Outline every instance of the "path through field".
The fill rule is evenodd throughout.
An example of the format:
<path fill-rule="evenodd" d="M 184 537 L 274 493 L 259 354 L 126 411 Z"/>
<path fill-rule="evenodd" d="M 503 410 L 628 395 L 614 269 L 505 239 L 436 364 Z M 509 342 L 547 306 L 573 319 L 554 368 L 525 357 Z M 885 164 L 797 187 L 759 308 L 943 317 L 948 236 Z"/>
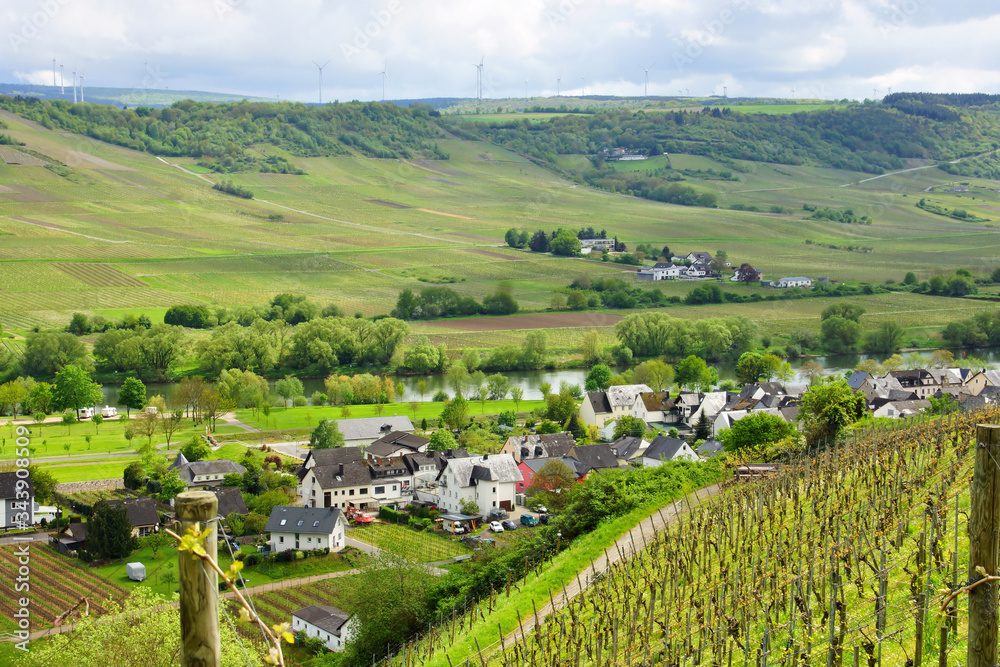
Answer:
<path fill-rule="evenodd" d="M 932 164 L 923 166 L 910 168 L 887 173 L 841 185 L 839 187 L 843 188 L 883 178 L 889 176 L 936 167 L 938 164 Z M 961 161 L 962 157 L 948 162 L 951 164 L 955 164 Z"/>
<path fill-rule="evenodd" d="M 565 586 L 561 595 L 557 595 L 554 609 L 552 603 L 546 603 L 537 609 L 537 615 L 527 615 L 521 627 L 506 636 L 503 642 L 504 650 L 511 646 L 521 639 L 535 628 L 536 619 L 540 622 L 552 613 L 567 606 L 570 599 L 574 598 L 590 586 L 595 575 L 607 571 L 612 564 L 635 555 L 647 544 L 647 537 L 663 530 L 672 523 L 693 504 L 697 505 L 721 491 L 721 485 L 716 484 L 693 493 L 661 509 L 640 523 L 616 541 L 613 550 L 606 550 L 605 555 L 596 559 L 591 566 L 586 568 L 573 580 Z M 499 642 L 490 647 L 495 650 L 500 648 Z"/>

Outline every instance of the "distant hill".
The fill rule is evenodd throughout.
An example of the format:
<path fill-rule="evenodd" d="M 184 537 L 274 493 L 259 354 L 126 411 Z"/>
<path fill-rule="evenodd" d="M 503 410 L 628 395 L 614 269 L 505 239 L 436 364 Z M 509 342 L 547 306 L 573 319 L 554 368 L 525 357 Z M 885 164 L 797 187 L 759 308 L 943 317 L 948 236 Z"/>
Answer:
<path fill-rule="evenodd" d="M 154 108 L 169 106 L 175 102 L 187 99 L 200 102 L 237 102 L 242 100 L 253 101 L 279 101 L 273 98 L 266 98 L 235 94 L 198 91 L 177 91 L 164 89 L 96 87 L 84 86 L 84 99 L 92 104 L 111 105 L 119 107 L 145 106 Z M 73 102 L 73 94 L 71 85 L 65 86 L 65 93 L 61 93 L 58 87 L 21 84 L 0 83 L 0 95 L 32 97 L 44 100 L 59 100 Z"/>

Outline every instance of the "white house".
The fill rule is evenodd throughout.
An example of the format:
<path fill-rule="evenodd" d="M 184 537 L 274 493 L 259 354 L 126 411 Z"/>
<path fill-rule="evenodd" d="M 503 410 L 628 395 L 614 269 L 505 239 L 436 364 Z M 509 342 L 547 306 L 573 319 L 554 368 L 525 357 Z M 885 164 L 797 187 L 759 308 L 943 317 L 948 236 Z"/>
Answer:
<path fill-rule="evenodd" d="M 34 522 L 33 512 L 34 500 L 33 488 L 30 477 L 23 479 L 19 478 L 16 472 L 0 472 L 0 529 L 22 528 L 30 528 Z"/>
<path fill-rule="evenodd" d="M 653 440 L 641 455 L 640 461 L 644 467 L 653 467 L 663 465 L 664 461 L 681 460 L 698 461 L 700 457 L 684 440 L 661 435 Z"/>
<path fill-rule="evenodd" d="M 877 399 L 873 406 L 872 416 L 876 418 L 888 418 L 897 419 L 914 416 L 918 414 L 923 410 L 931 407 L 930 402 L 925 399 L 894 401 L 890 401 L 883 399 Z"/>
<path fill-rule="evenodd" d="M 302 631 L 309 637 L 317 637 L 323 640 L 325 647 L 331 651 L 341 651 L 357 630 L 357 621 L 355 617 L 335 607 L 329 606 L 312 605 L 292 612 L 292 628 L 294 632 Z"/>
<path fill-rule="evenodd" d="M 514 508 L 516 483 L 523 480 L 523 475 L 511 454 L 495 454 L 463 458 L 449 459 L 446 466 L 437 477 L 439 494 L 436 504 L 445 511 L 460 513 L 463 502 L 473 502 L 478 506 L 480 513 L 485 514 L 492 508 L 500 508 L 510 511 Z"/>
<path fill-rule="evenodd" d="M 320 508 L 277 506 L 272 509 L 265 531 L 270 533 L 269 543 L 271 551 L 300 550 L 312 550 L 327 548 L 333 551 L 341 551 L 345 545 L 345 530 L 346 524 L 343 513 L 338 508 Z"/>
<path fill-rule="evenodd" d="M 237 474 L 242 475 L 246 472 L 246 468 L 228 459 L 208 460 L 190 462 L 179 452 L 174 462 L 170 467 L 177 470 L 180 479 L 186 483 L 189 488 L 197 488 L 208 489 L 221 486 L 227 474 Z"/>
<path fill-rule="evenodd" d="M 683 278 L 699 278 L 708 276 L 711 272 L 710 264 L 705 263 L 695 263 L 682 268 L 680 275 Z"/>
<path fill-rule="evenodd" d="M 635 384 L 630 385 L 610 386 L 607 391 L 588 392 L 585 397 L 580 408 L 579 418 L 589 425 L 595 425 L 599 428 L 603 427 L 606 422 L 616 420 L 620 417 L 631 414 L 637 397 L 640 393 L 653 391 L 646 384 Z"/>
<path fill-rule="evenodd" d="M 653 267 L 640 270 L 636 273 L 636 278 L 640 280 L 650 280 L 654 281 L 675 279 L 680 277 L 682 271 L 688 268 L 670 263 L 656 263 Z"/>
<path fill-rule="evenodd" d="M 772 286 L 779 288 L 785 288 L 800 287 L 807 288 L 812 286 L 812 279 L 805 277 L 782 277 L 776 281 L 772 282 Z"/>
<path fill-rule="evenodd" d="M 394 432 L 412 433 L 415 429 L 408 416 L 391 416 L 367 418 L 345 419 L 337 420 L 337 424 L 344 437 L 346 446 L 365 447 L 370 444 L 388 434 Z"/>
<path fill-rule="evenodd" d="M 377 510 L 385 502 L 387 490 L 397 497 L 400 495 L 402 482 L 398 478 L 387 480 L 376 480 L 368 463 L 364 461 L 350 461 L 333 465 L 317 465 L 308 469 L 302 479 L 300 486 L 300 493 L 306 506 L 317 508 L 353 508 L 361 510 Z M 400 463 L 398 475 L 406 475 L 405 466 Z M 376 498 L 376 486 L 381 487 L 380 492 Z"/>

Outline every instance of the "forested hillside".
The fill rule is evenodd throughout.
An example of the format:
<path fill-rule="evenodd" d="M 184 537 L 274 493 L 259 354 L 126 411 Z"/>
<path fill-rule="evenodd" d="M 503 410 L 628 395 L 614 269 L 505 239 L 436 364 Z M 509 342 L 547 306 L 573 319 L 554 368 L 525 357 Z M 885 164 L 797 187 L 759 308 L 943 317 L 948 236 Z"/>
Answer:
<path fill-rule="evenodd" d="M 0 96 L 0 107 L 52 129 L 61 129 L 157 155 L 195 157 L 208 167 L 221 172 L 254 171 L 296 173 L 298 169 L 280 156 L 263 156 L 246 149 L 269 144 L 297 156 L 315 157 L 347 154 L 353 151 L 368 157 L 448 159 L 435 142 L 442 132 L 428 121 L 433 109 L 427 105 L 404 108 L 389 104 L 358 102 L 312 106 L 296 103 L 211 103 L 183 101 L 162 109 L 140 107 L 125 109 L 109 106 L 38 100 L 34 98 Z"/>

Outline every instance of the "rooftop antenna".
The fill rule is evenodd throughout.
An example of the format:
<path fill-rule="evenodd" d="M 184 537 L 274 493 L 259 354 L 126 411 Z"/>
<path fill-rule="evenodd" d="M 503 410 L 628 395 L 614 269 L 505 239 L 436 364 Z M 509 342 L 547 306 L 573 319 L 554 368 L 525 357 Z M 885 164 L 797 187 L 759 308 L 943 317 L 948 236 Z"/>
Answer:
<path fill-rule="evenodd" d="M 328 60 L 322 65 L 321 65 L 315 61 L 312 61 L 314 65 L 318 68 L 319 76 L 319 104 L 322 104 L 322 77 L 323 69 L 329 64 L 330 60 Z"/>
<path fill-rule="evenodd" d="M 53 86 L 54 88 L 57 86 L 56 79 L 56 60 L 54 57 L 52 60 Z"/>
<path fill-rule="evenodd" d="M 64 78 L 63 65 L 61 64 L 59 65 L 60 73 L 60 81 L 61 95 L 64 95 Z"/>
<path fill-rule="evenodd" d="M 387 60 L 386 58 L 383 69 L 380 73 L 380 75 L 382 78 L 382 101 L 385 102 L 385 84 L 387 76 Z"/>
<path fill-rule="evenodd" d="M 796 90 L 795 86 L 792 86 L 791 91 L 793 98 L 795 95 Z"/>
<path fill-rule="evenodd" d="M 648 81 L 649 79 L 648 74 L 649 72 L 655 64 L 655 62 L 648 67 L 639 66 L 644 72 L 645 76 L 644 91 L 644 97 L 648 97 Z"/>

